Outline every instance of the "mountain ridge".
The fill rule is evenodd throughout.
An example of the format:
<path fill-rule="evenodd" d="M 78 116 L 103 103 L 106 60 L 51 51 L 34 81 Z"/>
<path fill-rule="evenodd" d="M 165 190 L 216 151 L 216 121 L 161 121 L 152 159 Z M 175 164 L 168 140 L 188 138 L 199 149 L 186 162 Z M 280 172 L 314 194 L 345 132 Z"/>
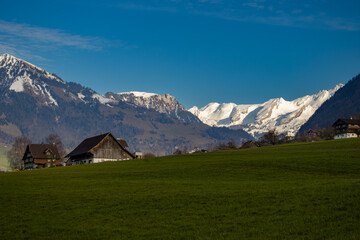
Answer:
<path fill-rule="evenodd" d="M 226 127 L 234 129 L 242 129 L 257 138 L 269 130 L 276 129 L 279 133 L 283 133 L 290 136 L 294 136 L 300 128 L 325 101 L 335 94 L 334 93 L 344 86 L 343 84 L 338 84 L 333 89 L 327 90 L 322 90 L 312 95 L 307 95 L 288 102 L 282 98 L 274 98 L 260 104 L 240 104 L 238 105 L 234 103 L 210 103 L 200 109 L 195 106 L 188 110 L 209 126 Z"/>
<path fill-rule="evenodd" d="M 333 97 L 327 100 L 308 120 L 300 129 L 299 134 L 310 129 L 315 129 L 327 127 L 332 125 L 337 119 L 342 118 L 350 118 L 353 114 L 360 113 L 360 74 L 359 74 L 353 78 L 345 84 L 345 86 L 335 93 Z"/>
<path fill-rule="evenodd" d="M 116 136 L 126 139 L 134 151 L 152 152 L 158 155 L 172 154 L 176 148 L 183 148 L 204 147 L 216 144 L 220 141 L 235 140 L 238 144 L 247 139 L 253 138 L 242 130 L 231 130 L 223 128 L 212 128 L 204 124 L 189 112 L 171 95 L 148 94 L 136 95 L 132 93 L 109 93 L 102 95 L 91 89 L 76 83 L 64 81 L 57 76 L 15 57 L 6 54 L 0 56 L 0 94 L 4 97 L 0 103 L 0 140 L 8 143 L 21 134 L 28 136 L 35 142 L 42 142 L 49 133 L 58 133 L 68 148 L 74 147 L 85 138 L 110 131 Z M 124 97 L 131 99 L 125 101 Z"/>

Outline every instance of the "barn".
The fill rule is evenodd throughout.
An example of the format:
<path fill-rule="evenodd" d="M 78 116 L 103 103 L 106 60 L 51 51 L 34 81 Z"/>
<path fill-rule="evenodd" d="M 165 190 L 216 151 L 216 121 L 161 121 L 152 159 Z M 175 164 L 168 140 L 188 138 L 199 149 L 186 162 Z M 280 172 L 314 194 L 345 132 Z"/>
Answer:
<path fill-rule="evenodd" d="M 134 159 L 134 155 L 125 148 L 128 146 L 125 140 L 116 139 L 110 132 L 100 135 L 88 138 L 83 141 L 71 152 L 66 156 L 68 159 L 68 164 L 72 165 L 85 164 L 96 163 L 110 161 L 118 161 Z"/>

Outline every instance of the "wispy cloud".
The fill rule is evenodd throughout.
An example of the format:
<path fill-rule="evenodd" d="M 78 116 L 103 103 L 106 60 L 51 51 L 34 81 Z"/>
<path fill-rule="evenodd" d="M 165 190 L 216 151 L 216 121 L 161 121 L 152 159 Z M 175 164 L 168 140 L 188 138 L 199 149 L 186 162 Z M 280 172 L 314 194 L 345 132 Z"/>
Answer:
<path fill-rule="evenodd" d="M 171 13 L 186 12 L 190 14 L 205 15 L 233 21 L 250 22 L 272 25 L 308 28 L 317 28 L 352 31 L 360 31 L 360 20 L 358 16 L 351 18 L 345 15 L 335 16 L 332 10 L 325 14 L 322 10 L 327 7 L 327 1 L 315 1 L 306 0 L 302 1 L 282 1 L 260 0 L 248 0 L 244 1 L 226 0 L 172 0 L 168 1 L 151 0 L 147 1 L 139 1 L 142 3 L 122 3 L 117 6 L 123 9 L 128 9 L 150 11 L 163 11 Z"/>
<path fill-rule="evenodd" d="M 102 48 L 102 41 L 100 38 L 92 37 L 86 37 L 67 33 L 62 30 L 58 29 L 52 29 L 34 26 L 31 26 L 27 24 L 22 24 L 11 22 L 4 21 L 0 20 L 0 34 L 3 35 L 11 36 L 15 38 L 24 38 L 32 42 L 37 43 L 54 44 L 60 46 L 67 46 L 74 47 L 82 49 L 86 49 L 97 50 Z"/>
<path fill-rule="evenodd" d="M 172 7 L 168 7 L 156 6 L 142 4 L 126 3 L 128 4 L 121 3 L 119 4 L 117 4 L 116 7 L 127 10 L 135 10 L 152 11 L 174 12 L 176 12 L 176 8 Z"/>
<path fill-rule="evenodd" d="M 105 46 L 111 43 L 101 38 L 70 34 L 60 29 L 55 29 L 33 26 L 27 24 L 11 22 L 0 20 L 0 52 L 5 52 L 23 57 L 42 58 L 35 53 L 44 50 L 53 50 L 61 48 L 73 48 L 87 50 L 92 50 L 96 51 L 100 50 Z"/>
<path fill-rule="evenodd" d="M 243 6 L 248 7 L 259 9 L 264 9 L 265 7 L 264 3 L 266 1 L 264 0 L 251 0 L 253 1 L 249 1 L 242 4 Z"/>

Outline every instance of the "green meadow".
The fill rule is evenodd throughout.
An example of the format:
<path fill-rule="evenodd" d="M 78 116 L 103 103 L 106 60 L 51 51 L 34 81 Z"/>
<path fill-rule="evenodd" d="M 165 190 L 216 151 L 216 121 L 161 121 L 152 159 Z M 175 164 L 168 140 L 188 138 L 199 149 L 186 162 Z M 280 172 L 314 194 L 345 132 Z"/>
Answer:
<path fill-rule="evenodd" d="M 56 168 L 6 173 L 0 173 L 0 239 L 355 239 L 360 239 L 360 139 L 351 139 L 308 143 L 279 145 L 279 146 L 199 154 L 162 157 L 158 158 Z"/>

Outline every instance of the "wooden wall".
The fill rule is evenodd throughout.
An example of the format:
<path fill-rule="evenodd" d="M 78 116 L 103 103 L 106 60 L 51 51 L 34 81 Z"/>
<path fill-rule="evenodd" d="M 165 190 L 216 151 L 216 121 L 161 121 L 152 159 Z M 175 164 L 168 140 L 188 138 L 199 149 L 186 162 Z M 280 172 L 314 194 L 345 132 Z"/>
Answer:
<path fill-rule="evenodd" d="M 131 156 L 123 150 L 121 148 L 117 142 L 111 136 L 107 136 L 98 147 L 94 148 L 93 151 L 94 158 L 111 159 L 120 159 L 118 160 L 131 158 Z"/>

